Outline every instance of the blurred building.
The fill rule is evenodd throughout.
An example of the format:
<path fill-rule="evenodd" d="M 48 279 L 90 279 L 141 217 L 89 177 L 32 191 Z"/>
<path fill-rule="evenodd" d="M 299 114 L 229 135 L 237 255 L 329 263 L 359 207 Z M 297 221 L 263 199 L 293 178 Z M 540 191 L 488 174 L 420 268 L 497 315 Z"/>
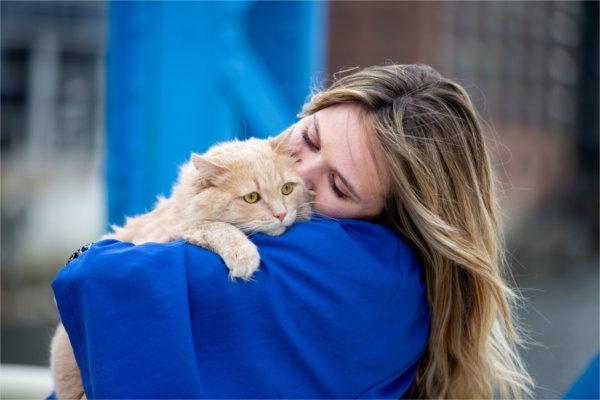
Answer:
<path fill-rule="evenodd" d="M 547 196 L 557 195 L 578 180 L 594 181 L 598 146 L 596 110 L 584 107 L 584 102 L 597 101 L 597 44 L 590 29 L 597 25 L 597 4 L 576 2 L 332 2 L 330 9 L 329 71 L 333 72 L 354 66 L 391 63 L 427 63 L 438 69 L 442 74 L 458 81 L 469 91 L 479 111 L 495 130 L 488 133 L 492 139 L 498 139 L 504 146 L 492 142 L 497 164 L 502 166 L 507 193 L 506 205 L 521 215 L 543 204 Z M 597 252 L 597 241 L 590 240 L 588 252 Z M 520 222 L 508 221 L 510 227 Z"/>
<path fill-rule="evenodd" d="M 57 318 L 48 282 L 73 249 L 98 236 L 104 224 L 103 180 L 100 167 L 103 130 L 103 88 L 105 5 L 99 2 L 54 2 L 4 1 L 0 3 L 1 17 L 1 179 L 2 347 L 2 362 L 43 363 L 47 360 L 48 335 Z"/>

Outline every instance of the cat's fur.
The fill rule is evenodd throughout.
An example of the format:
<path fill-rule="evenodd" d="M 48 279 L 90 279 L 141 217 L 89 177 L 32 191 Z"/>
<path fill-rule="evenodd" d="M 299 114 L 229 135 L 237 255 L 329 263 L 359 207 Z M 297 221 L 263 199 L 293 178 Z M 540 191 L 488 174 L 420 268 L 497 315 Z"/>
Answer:
<path fill-rule="evenodd" d="M 152 211 L 129 219 L 123 227 L 113 226 L 113 233 L 103 237 L 140 244 L 146 242 L 167 242 L 179 239 L 211 249 L 221 256 L 229 270 L 229 277 L 247 279 L 258 269 L 260 259 L 256 246 L 247 238 L 246 233 L 262 232 L 273 235 L 279 235 L 297 219 L 310 219 L 309 192 L 294 171 L 294 160 L 282 137 L 268 140 L 251 139 L 242 142 L 238 141 L 227 142 L 213 147 L 201 157 L 193 153 L 191 160 L 181 167 L 178 179 L 169 198 L 160 198 Z M 64 327 L 60 324 L 53 338 L 51 346 L 51 365 L 57 398 L 62 399 L 80 398 L 83 394 L 80 374 Z M 243 196 L 256 191 L 261 199 L 251 204 L 244 200 Z M 292 183 L 293 191 L 286 195 L 281 192 L 284 183 Z"/>

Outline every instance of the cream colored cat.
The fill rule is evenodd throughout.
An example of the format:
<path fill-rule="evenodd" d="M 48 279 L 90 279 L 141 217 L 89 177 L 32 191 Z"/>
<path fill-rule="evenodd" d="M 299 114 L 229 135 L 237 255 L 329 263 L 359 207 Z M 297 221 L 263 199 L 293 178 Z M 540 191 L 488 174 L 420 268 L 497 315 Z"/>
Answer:
<path fill-rule="evenodd" d="M 137 244 L 148 242 L 167 242 L 179 239 L 213 250 L 221 256 L 228 269 L 230 278 L 249 279 L 259 266 L 260 258 L 256 247 L 245 234 L 262 232 L 272 235 L 280 235 L 296 220 L 310 219 L 309 192 L 294 171 L 294 159 L 281 138 L 267 140 L 251 139 L 244 141 L 234 141 L 216 145 L 203 155 L 192 154 L 190 161 L 181 167 L 178 179 L 169 198 L 160 197 L 153 211 L 128 219 L 123 227 L 113 226 L 113 232 L 102 239 L 112 238 Z M 60 323 L 53 338 L 51 346 L 51 364 L 56 394 L 59 399 L 79 399 L 83 394 L 81 379 L 67 334 Z"/>

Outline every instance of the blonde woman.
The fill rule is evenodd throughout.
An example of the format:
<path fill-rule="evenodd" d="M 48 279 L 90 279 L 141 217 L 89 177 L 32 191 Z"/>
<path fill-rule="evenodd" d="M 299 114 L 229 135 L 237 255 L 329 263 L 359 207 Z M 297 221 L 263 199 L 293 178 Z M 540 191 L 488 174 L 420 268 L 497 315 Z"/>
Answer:
<path fill-rule="evenodd" d="M 302 118 L 282 134 L 297 154 L 297 172 L 315 195 L 313 208 L 324 217 L 296 225 L 281 237 L 254 236 L 263 262 L 252 283 L 235 285 L 227 280 L 225 271 L 212 265 L 221 262 L 205 250 L 181 243 L 134 246 L 117 242 L 100 242 L 61 272 L 53 284 L 63 323 L 68 332 L 82 375 L 84 389 L 89 397 L 222 397 L 294 397 L 459 398 L 522 397 L 530 394 L 532 383 L 517 352 L 520 341 L 512 306 L 516 297 L 503 278 L 502 246 L 493 179 L 480 122 L 465 90 L 425 65 L 394 65 L 362 69 L 336 78 L 330 87 L 313 95 L 303 109 Z"/>
<path fill-rule="evenodd" d="M 303 111 L 304 117 L 297 125 L 316 127 L 319 114 L 331 113 L 331 108 L 349 105 L 346 112 L 351 123 L 364 126 L 365 138 L 348 138 L 349 141 L 365 141 L 364 146 L 376 162 L 365 182 L 373 185 L 364 192 L 376 196 L 364 207 L 354 209 L 350 201 L 338 201 L 329 195 L 314 207 L 329 215 L 364 217 L 376 215 L 416 249 L 424 270 L 432 322 L 427 352 L 420 364 L 412 394 L 417 397 L 468 398 L 490 398 L 496 390 L 504 397 L 521 397 L 530 393 L 531 382 L 516 348 L 520 340 L 512 308 L 515 295 L 504 280 L 501 232 L 498 219 L 494 181 L 480 121 L 468 95 L 462 87 L 426 65 L 392 65 L 367 68 L 337 79 L 327 90 L 314 95 Z M 326 178 L 309 167 L 305 170 L 301 159 L 299 170 L 307 183 L 318 179 L 321 185 Z M 330 151 L 343 151 L 331 145 Z M 341 155 L 333 154 L 333 159 L 341 159 Z"/>

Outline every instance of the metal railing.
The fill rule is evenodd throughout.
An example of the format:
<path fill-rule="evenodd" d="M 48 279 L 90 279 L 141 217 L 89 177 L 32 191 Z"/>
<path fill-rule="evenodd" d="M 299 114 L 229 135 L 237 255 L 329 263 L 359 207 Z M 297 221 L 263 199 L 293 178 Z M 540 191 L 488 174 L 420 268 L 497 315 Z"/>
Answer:
<path fill-rule="evenodd" d="M 0 364 L 0 399 L 41 399 L 45 398 L 52 392 L 53 388 L 51 374 L 49 368 L 24 365 Z"/>

